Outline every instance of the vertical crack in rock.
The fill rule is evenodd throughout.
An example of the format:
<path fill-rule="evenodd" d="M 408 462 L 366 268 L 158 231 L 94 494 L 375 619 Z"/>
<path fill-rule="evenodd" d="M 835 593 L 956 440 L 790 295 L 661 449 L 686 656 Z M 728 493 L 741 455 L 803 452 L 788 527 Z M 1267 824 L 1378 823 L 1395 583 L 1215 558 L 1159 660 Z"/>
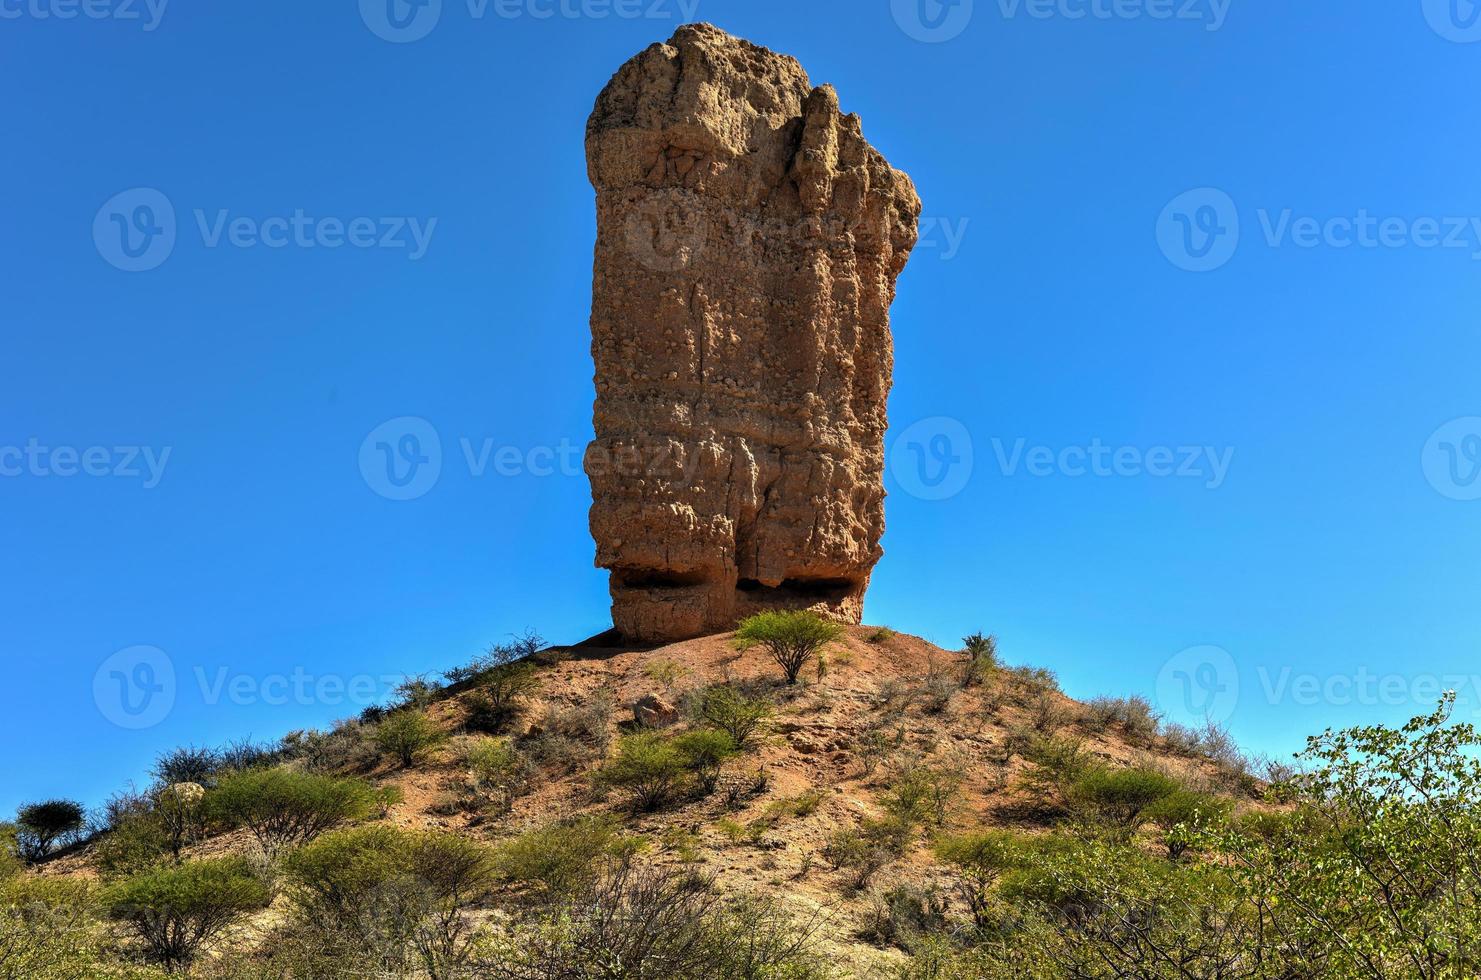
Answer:
<path fill-rule="evenodd" d="M 865 141 L 858 116 L 843 115 L 831 86 L 813 87 L 798 62 L 701 24 L 684 26 L 665 44 L 654 44 L 624 65 L 598 97 L 586 134 L 589 175 L 596 192 L 597 222 L 591 328 L 596 375 L 595 438 L 585 458 L 594 500 L 590 516 L 598 566 L 610 570 L 614 625 L 632 641 L 672 641 L 727 629 L 745 615 L 767 608 L 812 608 L 841 621 L 858 623 L 871 573 L 882 553 L 884 437 L 893 358 L 888 316 L 898 278 L 916 242 L 920 203 L 912 183 Z"/>

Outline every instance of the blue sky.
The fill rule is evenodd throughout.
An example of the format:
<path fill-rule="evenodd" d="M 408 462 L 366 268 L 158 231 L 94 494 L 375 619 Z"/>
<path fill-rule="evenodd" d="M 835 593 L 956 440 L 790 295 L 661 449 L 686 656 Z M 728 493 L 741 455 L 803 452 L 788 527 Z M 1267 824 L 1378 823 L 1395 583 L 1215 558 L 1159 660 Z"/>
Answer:
<path fill-rule="evenodd" d="M 594 95 L 624 60 L 692 16 L 796 57 L 863 119 L 867 137 L 918 184 L 928 222 L 893 309 L 897 351 L 887 537 L 865 617 L 952 646 L 968 631 L 996 631 L 1009 660 L 1053 667 L 1073 695 L 1146 692 L 1182 721 L 1212 711 L 1251 749 L 1287 753 L 1322 726 L 1407 719 L 1448 686 L 1476 713 L 1481 581 L 1481 332 L 1477 332 L 1481 191 L 1472 172 L 1481 29 L 1467 0 L 1324 0 L 1294 5 L 1236 0 L 977 0 L 945 8 L 930 0 L 450 0 L 421 10 L 380 0 L 234 5 L 0 0 L 8 153 L 1 157 L 0 492 L 6 559 L 0 567 L 0 654 L 7 668 L 0 740 L 8 749 L 0 811 L 44 794 L 100 801 L 171 745 L 267 736 L 353 714 L 385 677 L 440 669 L 526 627 L 569 643 L 607 626 L 606 575 L 592 567 L 587 481 L 567 461 L 590 439 L 589 289 L 594 220 L 581 140 Z M 442 465 L 403 489 L 376 474 L 381 443 Z"/>

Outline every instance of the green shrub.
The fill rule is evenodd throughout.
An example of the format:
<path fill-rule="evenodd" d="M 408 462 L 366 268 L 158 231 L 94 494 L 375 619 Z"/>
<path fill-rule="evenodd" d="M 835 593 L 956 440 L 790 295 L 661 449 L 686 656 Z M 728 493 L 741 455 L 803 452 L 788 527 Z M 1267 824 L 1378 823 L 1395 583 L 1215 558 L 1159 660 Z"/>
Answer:
<path fill-rule="evenodd" d="M 59 877 L 19 876 L 0 882 L 0 980 L 92 980 L 123 975 L 109 970 L 104 961 L 106 937 L 96 916 L 94 890 L 84 881 Z"/>
<path fill-rule="evenodd" d="M 143 942 L 150 958 L 173 970 L 190 964 L 202 949 L 247 914 L 265 908 L 271 900 L 270 888 L 253 874 L 244 858 L 224 858 L 188 863 L 178 867 L 155 869 L 111 886 L 104 892 L 103 903 L 111 917 L 127 923 Z"/>
<path fill-rule="evenodd" d="M 717 784 L 724 763 L 737 754 L 736 744 L 728 733 L 713 729 L 698 729 L 679 736 L 673 740 L 673 745 L 681 758 L 683 766 L 693 775 L 701 791 L 707 794 L 713 792 Z"/>
<path fill-rule="evenodd" d="M 748 749 L 759 735 L 763 733 L 775 714 L 774 704 L 764 698 L 747 698 L 732 685 L 722 684 L 707 688 L 700 697 L 697 714 L 702 720 L 728 734 L 738 749 Z"/>
<path fill-rule="evenodd" d="M 1068 795 L 1071 805 L 1081 817 L 1123 832 L 1135 831 L 1145 820 L 1148 808 L 1178 792 L 1182 788 L 1178 780 L 1157 771 L 1138 768 L 1110 769 L 1094 765 L 1086 771 L 1071 785 Z"/>
<path fill-rule="evenodd" d="M 17 851 L 23 859 L 35 863 L 49 856 L 58 844 L 64 845 L 77 839 L 86 824 L 86 811 L 81 804 L 71 800 L 56 799 L 23 805 L 18 809 L 14 825 Z"/>
<path fill-rule="evenodd" d="M 716 891 L 710 879 L 688 871 L 616 864 L 577 895 L 550 909 L 546 915 L 504 934 L 491 934 L 473 965 L 475 976 L 515 980 L 575 980 L 579 978 L 631 978 L 637 980 L 817 980 L 833 975 L 812 951 L 811 937 L 816 924 L 797 923 L 777 902 L 754 897 L 727 898 Z"/>
<path fill-rule="evenodd" d="M 319 936 L 321 946 L 353 956 L 355 950 L 374 949 L 381 964 L 407 971 L 414 960 L 432 977 L 452 976 L 465 962 L 472 936 L 466 912 L 486 896 L 496 879 L 492 853 L 481 844 L 459 835 L 432 831 L 411 831 L 376 825 L 329 832 L 289 856 L 283 865 L 288 891 L 300 929 Z"/>
<path fill-rule="evenodd" d="M 8 879 L 20 873 L 23 867 L 19 852 L 18 831 L 15 824 L 0 822 L 0 885 Z"/>
<path fill-rule="evenodd" d="M 934 885 L 923 888 L 902 884 L 872 896 L 861 931 L 862 937 L 881 945 L 896 945 L 909 951 L 922 937 L 947 932 L 946 903 Z"/>
<path fill-rule="evenodd" d="M 549 824 L 523 833 L 498 847 L 494 859 L 495 876 L 505 884 L 533 888 L 543 897 L 553 899 L 572 895 L 591 884 L 601 872 L 604 859 L 629 853 L 635 842 L 621 836 L 615 821 L 609 818 L 583 817 L 574 820 Z"/>
<path fill-rule="evenodd" d="M 917 761 L 908 761 L 894 775 L 882 801 L 887 812 L 901 820 L 913 823 L 933 822 L 939 825 L 944 823 L 953 802 L 964 780 L 964 774 L 961 770 L 940 766 L 930 766 Z"/>
<path fill-rule="evenodd" d="M 964 903 L 972 913 L 975 926 L 985 929 L 989 923 L 993 887 L 1002 875 L 1018 865 L 1023 855 L 1023 845 L 1018 837 L 1006 831 L 983 831 L 944 837 L 938 840 L 934 848 L 937 859 L 953 867 L 957 877 L 957 889 Z"/>
<path fill-rule="evenodd" d="M 172 854 L 171 835 L 153 809 L 141 809 L 121 815 L 107 831 L 99 837 L 93 849 L 92 860 L 101 877 L 106 880 L 114 880 L 138 874 L 153 868 L 168 860 Z"/>
<path fill-rule="evenodd" d="M 229 775 L 207 794 L 203 805 L 209 818 L 231 827 L 247 827 L 270 859 L 286 849 L 300 845 L 333 827 L 367 818 L 394 800 L 394 791 L 381 791 L 361 781 L 302 772 L 281 768 L 247 770 Z"/>
<path fill-rule="evenodd" d="M 788 684 L 796 684 L 800 673 L 807 663 L 814 659 L 825 645 L 842 637 L 844 629 L 838 624 L 824 619 L 815 613 L 804 611 L 768 611 L 750 617 L 741 623 L 735 635 L 737 643 L 744 649 L 758 645 L 765 647 L 772 658 L 782 668 Z"/>
<path fill-rule="evenodd" d="M 1157 737 L 1160 727 L 1160 718 L 1150 702 L 1143 696 L 1125 697 L 1097 697 L 1089 703 L 1086 718 L 1086 723 L 1097 730 L 1103 730 L 1113 725 L 1121 726 L 1126 737 L 1135 744 L 1145 744 Z"/>
<path fill-rule="evenodd" d="M 622 738 L 618 744 L 616 756 L 599 770 L 596 777 L 600 784 L 621 790 L 629 794 L 636 811 L 645 812 L 659 809 L 674 797 L 686 780 L 690 771 L 689 762 L 673 741 L 656 732 L 643 732 Z"/>
<path fill-rule="evenodd" d="M 880 627 L 871 632 L 867 639 L 870 644 L 877 645 L 884 645 L 896 635 L 894 631 L 887 627 Z"/>
<path fill-rule="evenodd" d="M 392 713 L 379 723 L 375 730 L 375 741 L 381 752 L 393 758 L 403 768 L 410 768 L 426 750 L 440 741 L 443 736 L 423 710 L 403 709 Z"/>
<path fill-rule="evenodd" d="M 1015 739 L 1015 747 L 1030 764 L 1030 768 L 1022 777 L 1023 786 L 1027 791 L 1043 800 L 1058 799 L 1066 795 L 1069 789 L 1092 765 L 1092 759 L 1085 750 L 1083 741 L 1076 738 L 1060 736 L 1046 738 L 1035 734 L 1028 734 Z"/>
<path fill-rule="evenodd" d="M 985 683 L 1001 666 L 998 651 L 998 641 L 995 635 L 984 635 L 979 632 L 963 638 L 964 654 L 967 660 L 963 681 L 964 686 L 973 686 Z"/>
<path fill-rule="evenodd" d="M 534 770 L 528 758 L 506 738 L 480 738 L 467 747 L 464 756 L 469 775 L 469 783 L 477 798 L 501 813 L 507 813 L 512 807 L 515 800 L 529 791 L 534 778 Z"/>
<path fill-rule="evenodd" d="M 1179 790 L 1147 806 L 1143 816 L 1161 831 L 1170 859 L 1176 860 L 1207 832 L 1223 825 L 1227 821 L 1233 804 L 1225 799 L 1208 794 L 1187 790 Z"/>
<path fill-rule="evenodd" d="M 527 660 L 496 665 L 477 676 L 478 688 L 467 698 L 468 710 L 464 725 L 471 731 L 495 735 L 502 734 L 523 711 L 529 698 L 539 690 L 541 683 L 535 665 Z"/>

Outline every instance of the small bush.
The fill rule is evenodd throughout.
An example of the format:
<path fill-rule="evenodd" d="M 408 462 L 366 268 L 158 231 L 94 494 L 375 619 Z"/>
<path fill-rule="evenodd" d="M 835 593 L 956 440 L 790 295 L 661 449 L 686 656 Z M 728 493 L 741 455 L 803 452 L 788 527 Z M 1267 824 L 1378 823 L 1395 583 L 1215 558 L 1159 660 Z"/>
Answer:
<path fill-rule="evenodd" d="M 959 690 L 961 686 L 957 679 L 952 676 L 933 659 L 928 663 L 928 671 L 923 680 L 921 689 L 924 696 L 924 710 L 930 714 L 940 714 L 946 710 L 952 698 Z"/>
<path fill-rule="evenodd" d="M 823 850 L 823 857 L 836 868 L 852 872 L 851 885 L 857 890 L 866 886 L 873 875 L 906 849 L 913 834 L 913 825 L 892 816 L 881 820 L 865 819 L 858 829 L 846 828 L 836 831 L 828 837 Z"/>
<path fill-rule="evenodd" d="M 426 750 L 441 741 L 442 735 L 423 710 L 403 709 L 392 713 L 377 725 L 375 732 L 375 741 L 381 752 L 394 760 L 403 768 L 410 768 Z"/>
<path fill-rule="evenodd" d="M 1149 805 L 1142 814 L 1148 821 L 1160 829 L 1170 859 L 1177 861 L 1202 834 L 1225 824 L 1232 809 L 1230 801 L 1209 794 L 1183 790 L 1171 794 Z"/>
<path fill-rule="evenodd" d="M 688 761 L 672 741 L 658 733 L 645 732 L 623 737 L 618 744 L 616 757 L 603 766 L 596 775 L 599 784 L 623 790 L 629 794 L 636 812 L 647 812 L 659 809 L 674 797 L 689 773 Z"/>
<path fill-rule="evenodd" d="M 534 768 L 527 757 L 517 749 L 508 738 L 479 738 L 467 747 L 464 756 L 470 787 L 480 801 L 500 813 L 508 813 L 515 800 L 529 792 L 534 778 Z"/>
<path fill-rule="evenodd" d="M 1001 876 L 1018 864 L 1022 857 L 1022 847 L 1018 838 L 1006 831 L 985 831 L 941 838 L 935 846 L 934 853 L 939 860 L 952 866 L 956 873 L 958 893 L 971 912 L 976 926 L 983 929 L 989 924 L 992 890 Z"/>
<path fill-rule="evenodd" d="M 946 903 L 935 887 L 920 888 L 909 885 L 897 885 L 884 892 L 873 895 L 866 913 L 861 934 L 863 938 L 882 945 L 896 945 L 908 950 L 922 937 L 947 931 Z"/>
<path fill-rule="evenodd" d="M 1138 768 L 1112 769 L 1095 766 L 1085 771 L 1071 786 L 1068 794 L 1071 805 L 1083 818 L 1125 832 L 1133 831 L 1144 822 L 1146 811 L 1154 804 L 1178 792 L 1182 787 L 1177 780 L 1160 772 Z"/>
<path fill-rule="evenodd" d="M 208 817 L 230 827 L 248 827 L 268 857 L 273 858 L 286 849 L 302 844 L 339 825 L 365 819 L 388 804 L 394 797 L 359 780 L 338 778 L 281 768 L 248 770 L 225 777 L 218 786 L 207 794 L 203 806 Z"/>
<path fill-rule="evenodd" d="M 772 658 L 782 668 L 787 684 L 795 685 L 802 670 L 826 644 L 838 640 L 843 634 L 843 628 L 839 624 L 826 620 L 814 613 L 805 611 L 768 611 L 753 616 L 742 622 L 736 633 L 736 642 L 744 649 L 758 645 L 765 647 Z"/>
<path fill-rule="evenodd" d="M 157 783 L 164 785 L 192 783 L 208 787 L 213 784 L 213 777 L 222 769 L 223 761 L 219 752 L 215 749 L 191 745 L 177 748 L 160 755 L 156 760 L 152 770 L 152 775 Z"/>
<path fill-rule="evenodd" d="M 479 843 L 451 833 L 407 831 L 380 825 L 329 832 L 288 857 L 284 869 L 300 928 L 318 934 L 329 949 L 376 949 L 386 964 L 407 971 L 413 958 L 433 977 L 449 976 L 465 962 L 472 936 L 465 913 L 487 895 L 496 879 L 492 853 Z"/>
<path fill-rule="evenodd" d="M 619 835 L 616 822 L 609 818 L 585 817 L 570 821 L 554 823 L 525 832 L 500 846 L 495 853 L 493 866 L 495 877 L 506 884 L 534 888 L 541 898 L 556 899 L 570 896 L 589 886 L 600 874 L 604 859 L 630 852 L 633 843 Z"/>
<path fill-rule="evenodd" d="M 887 627 L 880 627 L 875 630 L 868 636 L 867 640 L 870 644 L 877 645 L 883 645 L 895 637 L 895 632 Z"/>
<path fill-rule="evenodd" d="M 710 687 L 702 693 L 696 712 L 699 718 L 729 735 L 737 749 L 746 750 L 766 729 L 775 714 L 774 706 L 769 700 L 762 697 L 751 698 L 744 695 L 732 685 L 722 684 Z"/>
<path fill-rule="evenodd" d="M 995 635 L 984 635 L 979 632 L 963 638 L 964 648 L 963 652 L 967 659 L 963 680 L 964 686 L 972 686 L 984 684 L 1001 666 L 998 651 L 998 641 Z"/>
<path fill-rule="evenodd" d="M 190 964 L 205 947 L 246 914 L 265 908 L 272 898 L 269 887 L 254 876 L 243 858 L 223 858 L 196 862 L 147 872 L 112 886 L 104 893 L 103 903 L 111 917 L 127 923 L 142 940 L 150 958 L 172 971 Z"/>
<path fill-rule="evenodd" d="M 407 677 L 398 685 L 393 693 L 395 700 L 394 708 L 398 710 L 410 709 L 415 710 L 424 710 L 437 700 L 444 688 L 442 684 L 425 676 Z"/>
<path fill-rule="evenodd" d="M 468 712 L 464 725 L 471 731 L 495 735 L 503 733 L 523 711 L 528 700 L 541 687 L 535 664 L 522 660 L 493 668 L 478 676 L 479 688 L 467 698 Z"/>
<path fill-rule="evenodd" d="M 700 790 L 706 794 L 714 792 L 724 763 L 737 754 L 736 744 L 728 733 L 713 729 L 698 729 L 679 736 L 672 741 L 683 762 L 684 767 L 693 774 Z"/>
<path fill-rule="evenodd" d="M 1137 744 L 1146 744 L 1156 737 L 1160 727 L 1160 718 L 1146 697 L 1133 696 L 1121 698 L 1098 697 L 1089 702 L 1086 723 L 1098 730 L 1103 730 L 1113 725 L 1120 725 L 1128 739 Z"/>
<path fill-rule="evenodd" d="M 810 951 L 811 926 L 796 924 L 777 903 L 757 898 L 727 899 L 716 891 L 711 880 L 690 872 L 617 863 L 582 891 L 540 918 L 506 935 L 493 935 L 475 964 L 474 975 L 508 980 L 586 978 L 683 978 L 689 980 L 816 980 L 831 975 Z"/>
<path fill-rule="evenodd" d="M 65 846 L 78 838 L 86 824 L 86 811 L 80 803 L 63 798 L 23 805 L 18 808 L 14 825 L 17 851 L 24 860 L 34 863 L 43 860 L 59 845 Z"/>
<path fill-rule="evenodd" d="M 0 882 L 0 977 L 4 980 L 88 980 L 126 976 L 109 970 L 104 961 L 106 939 L 101 924 L 95 919 L 94 894 L 88 883 L 66 878 L 21 876 Z"/>

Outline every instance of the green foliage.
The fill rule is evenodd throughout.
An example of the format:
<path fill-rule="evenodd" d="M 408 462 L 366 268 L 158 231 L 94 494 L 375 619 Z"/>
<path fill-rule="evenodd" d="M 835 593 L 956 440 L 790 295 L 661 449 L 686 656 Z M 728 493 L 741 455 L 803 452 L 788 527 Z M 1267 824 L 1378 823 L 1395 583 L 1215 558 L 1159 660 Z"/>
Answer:
<path fill-rule="evenodd" d="M 1138 768 L 1113 769 L 1101 766 L 1092 766 L 1083 772 L 1071 785 L 1068 792 L 1069 802 L 1074 812 L 1083 819 L 1126 833 L 1134 831 L 1145 821 L 1148 808 L 1178 792 L 1182 785 L 1174 778 L 1153 770 Z"/>
<path fill-rule="evenodd" d="M 985 683 L 1001 666 L 998 650 L 998 641 L 996 635 L 985 635 L 979 632 L 963 638 L 963 652 L 967 659 L 967 663 L 963 679 L 963 686 L 973 686 Z"/>
<path fill-rule="evenodd" d="M 204 947 L 247 914 L 265 908 L 272 898 L 269 887 L 254 875 L 245 860 L 239 857 L 207 860 L 150 871 L 108 887 L 101 900 L 110 916 L 128 924 L 142 941 L 150 958 L 171 970 L 190 964 Z"/>
<path fill-rule="evenodd" d="M 287 849 L 305 843 L 318 835 L 340 825 L 366 819 L 393 801 L 395 792 L 381 791 L 359 780 L 326 776 L 281 767 L 269 769 L 256 769 L 230 774 L 208 793 L 202 806 L 207 817 L 229 827 L 247 827 L 270 859 Z"/>
<path fill-rule="evenodd" d="M 932 822 L 938 825 L 943 824 L 965 778 L 962 769 L 939 765 L 934 766 L 915 760 L 907 760 L 893 775 L 888 789 L 881 800 L 887 812 L 898 819 L 913 824 Z"/>
<path fill-rule="evenodd" d="M 1118 724 L 1127 738 L 1135 744 L 1148 744 L 1158 735 L 1160 728 L 1160 718 L 1150 702 L 1143 696 L 1125 697 L 1098 697 L 1089 702 L 1086 723 L 1094 729 L 1102 730 Z"/>
<path fill-rule="evenodd" d="M 534 663 L 522 661 L 496 667 L 481 675 L 478 680 L 480 687 L 467 698 L 468 714 L 464 724 L 470 731 L 501 735 L 522 712 L 529 698 L 539 690 L 540 682 Z"/>
<path fill-rule="evenodd" d="M 758 645 L 765 647 L 772 658 L 782 668 L 788 684 L 795 684 L 802 669 L 814 658 L 825 645 L 841 638 L 844 631 L 839 624 L 826 620 L 814 613 L 805 611 L 767 611 L 750 617 L 741 623 L 735 635 L 736 641 L 743 649 Z"/>
<path fill-rule="evenodd" d="M 106 938 L 95 914 L 94 894 L 88 883 L 71 879 L 24 876 L 0 882 L 0 980 L 94 980 L 132 975 L 133 971 L 107 966 L 105 955 Z"/>
<path fill-rule="evenodd" d="M 1204 834 L 1223 825 L 1227 820 L 1232 809 L 1231 801 L 1213 795 L 1189 790 L 1180 790 L 1150 805 L 1143 814 L 1148 821 L 1160 829 L 1170 859 L 1177 860 Z"/>
<path fill-rule="evenodd" d="M 867 639 L 870 644 L 877 645 L 882 645 L 886 643 L 896 635 L 894 631 L 887 627 L 879 627 L 870 634 Z"/>
<path fill-rule="evenodd" d="M 169 858 L 172 852 L 170 836 L 163 823 L 152 810 L 138 810 L 124 815 L 105 833 L 101 835 L 93 849 L 93 861 L 103 879 L 112 880 L 132 876 L 156 867 Z"/>
<path fill-rule="evenodd" d="M 554 823 L 527 831 L 499 847 L 494 858 L 495 876 L 505 884 L 533 889 L 548 900 L 568 897 L 590 886 L 600 874 L 605 860 L 631 854 L 638 842 L 620 835 L 616 822 L 609 818 L 583 817 L 574 820 Z"/>
<path fill-rule="evenodd" d="M 618 743 L 616 756 L 596 773 L 599 784 L 619 789 L 629 794 L 635 810 L 642 812 L 657 810 L 671 800 L 683 785 L 690 771 L 690 762 L 673 741 L 656 732 L 644 732 L 623 737 Z"/>
<path fill-rule="evenodd" d="M 496 879 L 493 853 L 473 840 L 450 833 L 402 830 L 381 824 L 329 832 L 292 854 L 283 863 L 289 898 L 300 930 L 316 936 L 319 946 L 344 964 L 362 950 L 374 950 L 379 965 L 408 971 L 415 962 L 432 977 L 450 976 L 465 963 L 473 936 L 465 913 L 488 894 Z"/>
<path fill-rule="evenodd" d="M 767 728 L 775 713 L 774 705 L 766 698 L 747 698 L 732 685 L 722 684 L 707 688 L 700 697 L 697 712 L 699 718 L 729 735 L 737 748 L 743 750 L 752 746 L 753 742 Z"/>
<path fill-rule="evenodd" d="M 442 740 L 443 736 L 424 711 L 412 709 L 401 709 L 390 714 L 375 727 L 375 741 L 381 752 L 393 758 L 403 768 L 410 768 L 425 751 Z"/>
<path fill-rule="evenodd" d="M 1472 725 L 1450 723 L 1451 699 L 1438 710 L 1397 730 L 1377 725 L 1314 737 L 1301 759 L 1305 773 L 1288 779 L 1281 811 L 1254 810 L 1229 821 L 1229 801 L 1170 787 L 1166 778 L 1138 770 L 1087 769 L 1072 787 L 1119 834 L 1044 835 L 992 842 L 987 861 L 998 873 L 996 888 L 981 892 L 974 950 L 957 955 L 945 950 L 925 976 L 993 978 L 1030 975 L 1037 978 L 1237 980 L 1469 980 L 1481 974 L 1481 758 L 1481 738 Z M 1148 852 L 1128 830 L 1145 819 L 1157 825 L 1173 857 L 1200 851 L 1206 860 L 1170 860 Z M 973 866 L 971 847 L 947 840 L 937 855 L 959 868 Z"/>
<path fill-rule="evenodd" d="M 679 736 L 673 740 L 673 745 L 681 758 L 684 768 L 693 774 L 700 789 L 705 793 L 713 792 L 717 784 L 723 764 L 738 753 L 736 744 L 730 735 L 723 731 L 712 729 L 697 729 Z"/>
<path fill-rule="evenodd" d="M 615 864 L 580 892 L 549 909 L 548 913 L 505 934 L 491 934 L 474 964 L 474 975 L 502 980 L 575 980 L 579 978 L 631 978 L 635 980 L 818 980 L 831 975 L 811 950 L 812 924 L 797 924 L 776 902 L 752 897 L 728 898 L 718 893 L 709 879 L 690 872 L 638 866 L 630 862 Z"/>
<path fill-rule="evenodd" d="M 12 823 L 0 822 L 0 885 L 8 879 L 20 873 L 23 867 L 19 851 L 18 828 Z"/>
<path fill-rule="evenodd" d="M 972 833 L 942 837 L 935 843 L 934 852 L 938 860 L 953 867 L 957 877 L 957 891 L 972 914 L 975 926 L 981 930 L 989 925 L 992 906 L 992 890 L 1001 876 L 1019 865 L 1024 855 L 1023 841 L 1008 831 L 981 831 Z"/>
<path fill-rule="evenodd" d="M 891 815 L 881 819 L 864 819 L 858 828 L 842 828 L 828 836 L 823 851 L 824 858 L 836 868 L 852 872 L 851 885 L 856 889 L 865 887 L 876 872 L 905 851 L 914 837 L 914 824 Z"/>
<path fill-rule="evenodd" d="M 74 840 L 85 826 L 86 812 L 81 804 L 71 800 L 56 799 L 23 805 L 18 808 L 14 824 L 16 848 L 21 857 L 30 862 L 37 862 L 49 856 L 55 846 Z"/>
<path fill-rule="evenodd" d="M 529 791 L 534 778 L 534 770 L 528 758 L 516 748 L 509 738 L 479 738 L 468 746 L 464 755 L 470 786 L 478 799 L 500 813 L 507 813 L 512 807 L 515 800 Z"/>

